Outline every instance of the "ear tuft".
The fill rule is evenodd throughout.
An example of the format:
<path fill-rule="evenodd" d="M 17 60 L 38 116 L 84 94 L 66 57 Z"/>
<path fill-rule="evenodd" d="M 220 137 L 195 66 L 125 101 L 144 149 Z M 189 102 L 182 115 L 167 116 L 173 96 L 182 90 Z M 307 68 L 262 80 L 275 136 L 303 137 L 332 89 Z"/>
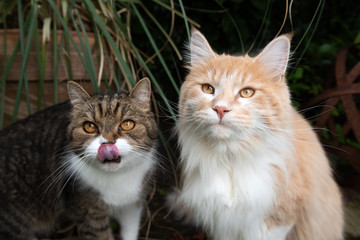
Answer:
<path fill-rule="evenodd" d="M 129 95 L 133 98 L 137 100 L 140 104 L 143 104 L 147 106 L 150 106 L 151 88 L 151 83 L 149 79 L 150 78 L 144 78 L 138 81 L 138 82 L 130 93 Z"/>
<path fill-rule="evenodd" d="M 197 30 L 194 28 L 192 28 L 191 38 L 189 46 L 190 54 L 190 63 L 191 65 L 195 65 L 201 62 L 208 60 L 213 57 L 215 56 L 215 54 L 205 37 Z"/>
<path fill-rule="evenodd" d="M 73 81 L 69 81 L 67 84 L 67 87 L 70 100 L 73 105 L 78 103 L 82 103 L 86 102 L 91 98 L 89 94 L 77 83 Z"/>
<path fill-rule="evenodd" d="M 279 37 L 270 42 L 264 49 L 256 58 L 271 74 L 277 75 L 281 75 L 285 74 L 285 73 L 289 59 L 290 49 L 290 45 L 291 35 L 283 35 Z"/>

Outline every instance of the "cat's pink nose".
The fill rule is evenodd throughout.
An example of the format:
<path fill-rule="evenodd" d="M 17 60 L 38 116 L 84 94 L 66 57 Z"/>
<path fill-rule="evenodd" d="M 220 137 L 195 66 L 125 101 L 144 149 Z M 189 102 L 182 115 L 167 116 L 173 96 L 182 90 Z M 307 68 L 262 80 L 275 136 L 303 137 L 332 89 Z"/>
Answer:
<path fill-rule="evenodd" d="M 224 106 L 217 106 L 213 107 L 213 110 L 216 111 L 218 116 L 220 120 L 221 121 L 225 114 L 226 113 L 230 111 L 230 109 Z"/>
<path fill-rule="evenodd" d="M 100 146 L 98 150 L 98 157 L 101 162 L 103 162 L 106 160 L 111 160 L 118 159 L 119 155 L 119 153 L 118 149 L 115 144 L 105 143 Z"/>

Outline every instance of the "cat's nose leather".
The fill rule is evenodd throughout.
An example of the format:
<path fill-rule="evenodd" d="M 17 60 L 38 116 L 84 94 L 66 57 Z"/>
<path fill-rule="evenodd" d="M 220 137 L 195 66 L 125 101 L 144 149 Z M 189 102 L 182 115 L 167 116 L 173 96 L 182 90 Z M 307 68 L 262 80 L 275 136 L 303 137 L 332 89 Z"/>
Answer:
<path fill-rule="evenodd" d="M 226 113 L 230 111 L 230 109 L 224 106 L 217 106 L 213 107 L 213 110 L 216 111 L 218 116 L 220 120 L 221 121 L 225 114 Z"/>

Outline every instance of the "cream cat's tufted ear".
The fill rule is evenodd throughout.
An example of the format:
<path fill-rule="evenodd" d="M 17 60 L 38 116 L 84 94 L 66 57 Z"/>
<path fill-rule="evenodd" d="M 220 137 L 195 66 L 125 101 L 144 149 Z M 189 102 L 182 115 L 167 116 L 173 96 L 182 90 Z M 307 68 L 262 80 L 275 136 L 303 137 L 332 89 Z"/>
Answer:
<path fill-rule="evenodd" d="M 71 101 L 72 104 L 81 103 L 87 102 L 90 98 L 90 96 L 80 85 L 73 81 L 69 81 L 67 84 L 68 91 L 69 97 Z"/>
<path fill-rule="evenodd" d="M 149 78 L 143 78 L 138 82 L 130 93 L 130 96 L 134 98 L 142 104 L 143 104 L 148 107 L 149 105 L 150 107 L 151 88 L 151 84 Z"/>
<path fill-rule="evenodd" d="M 194 65 L 207 60 L 215 56 L 215 54 L 206 39 L 199 31 L 194 28 L 192 30 L 191 38 L 189 46 L 190 54 L 190 65 Z"/>
<path fill-rule="evenodd" d="M 289 59 L 290 49 L 290 42 L 291 36 L 289 35 L 283 35 L 279 37 L 270 42 L 256 58 L 271 74 L 277 75 L 281 75 L 285 74 L 285 73 Z"/>

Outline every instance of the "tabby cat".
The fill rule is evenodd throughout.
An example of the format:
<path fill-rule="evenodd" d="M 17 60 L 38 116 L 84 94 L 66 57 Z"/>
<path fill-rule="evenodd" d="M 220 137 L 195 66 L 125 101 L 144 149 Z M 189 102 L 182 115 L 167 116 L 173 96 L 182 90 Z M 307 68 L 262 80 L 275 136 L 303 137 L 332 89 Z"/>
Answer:
<path fill-rule="evenodd" d="M 12 125 L 0 132 L 0 239 L 15 240 L 27 240 L 50 236 L 66 223 L 74 223 L 78 239 L 108 240 L 113 238 L 110 226 L 109 215 L 120 222 L 122 240 L 133 240 L 137 239 L 144 198 L 157 162 L 155 156 L 155 145 L 157 134 L 157 128 L 150 105 L 151 85 L 148 78 L 139 81 L 130 93 L 110 93 L 90 96 L 82 87 L 73 82 L 68 82 L 70 101 L 48 108 Z"/>
<path fill-rule="evenodd" d="M 223 55 L 216 54 L 211 48 L 204 36 L 199 31 L 193 30 L 189 46 L 190 54 L 189 74 L 182 86 L 179 103 L 179 118 L 177 129 L 181 150 L 182 186 L 168 198 L 177 215 L 191 217 L 194 222 L 205 230 L 212 239 L 219 240 L 266 240 L 337 240 L 342 239 L 343 217 L 341 194 L 333 178 L 331 169 L 325 154 L 312 128 L 306 121 L 291 105 L 290 94 L 286 83 L 285 74 L 289 58 L 291 35 L 283 35 L 273 40 L 256 57 Z"/>

